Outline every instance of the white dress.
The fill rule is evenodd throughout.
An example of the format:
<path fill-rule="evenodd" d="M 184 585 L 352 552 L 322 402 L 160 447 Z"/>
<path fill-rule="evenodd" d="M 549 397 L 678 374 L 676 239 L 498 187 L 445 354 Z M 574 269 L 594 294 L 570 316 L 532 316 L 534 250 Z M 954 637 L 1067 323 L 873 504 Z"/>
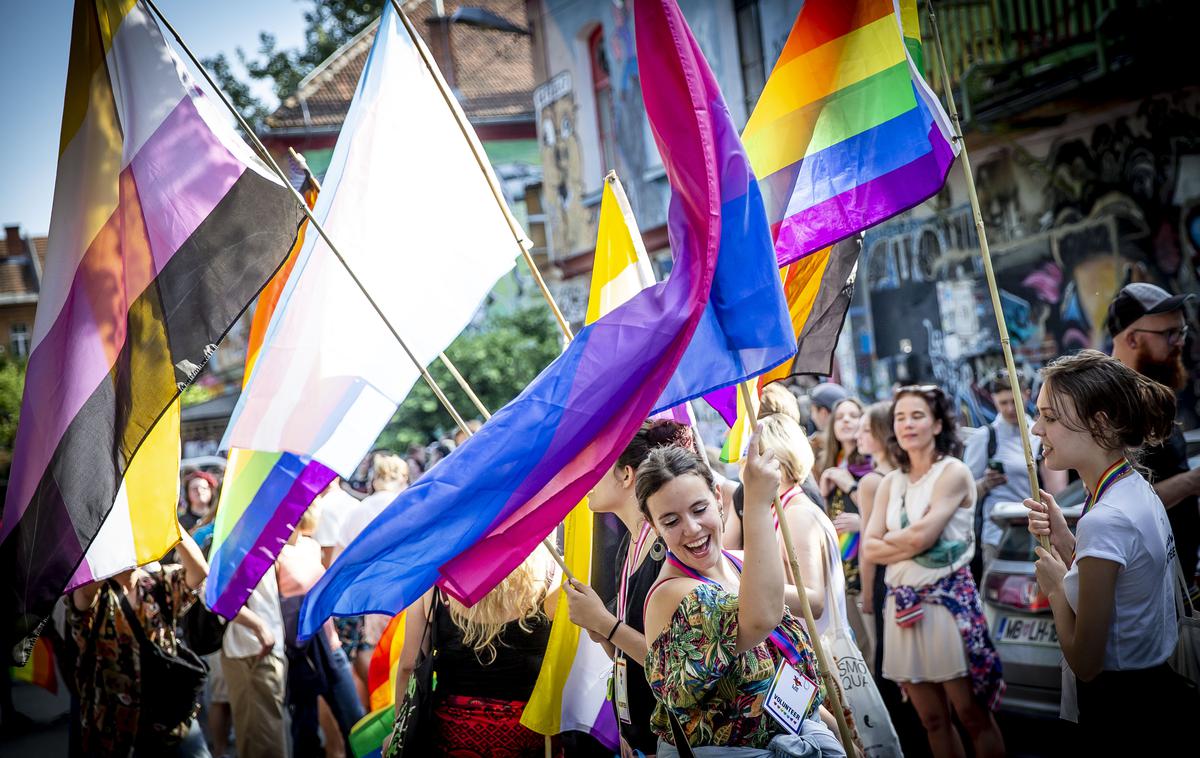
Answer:
<path fill-rule="evenodd" d="M 895 600 L 889 595 L 885 608 L 883 674 L 887 679 L 898 682 L 942 682 L 967 676 L 969 672 L 963 639 L 949 610 L 939 604 L 923 603 L 924 617 L 913 626 L 901 628 L 895 621 Z M 931 585 L 970 563 L 975 551 L 974 528 L 975 489 L 971 487 L 967 505 L 957 508 L 940 536 L 946 554 L 953 558 L 947 565 L 930 566 L 927 561 L 908 559 L 886 566 L 885 583 L 888 587 L 902 586 L 919 587 Z M 892 480 L 886 512 L 887 531 L 897 531 L 923 517 L 929 508 L 935 483 L 952 463 L 961 463 L 955 458 L 945 457 L 934 463 L 928 472 L 915 482 L 910 482 L 907 475 L 902 473 Z"/>

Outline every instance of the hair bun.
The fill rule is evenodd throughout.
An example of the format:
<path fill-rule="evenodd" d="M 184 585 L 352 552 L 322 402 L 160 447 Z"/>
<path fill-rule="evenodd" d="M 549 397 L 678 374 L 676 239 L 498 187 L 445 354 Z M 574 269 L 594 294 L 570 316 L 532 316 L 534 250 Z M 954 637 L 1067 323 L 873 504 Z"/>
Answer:
<path fill-rule="evenodd" d="M 694 436 L 691 428 L 671 420 L 663 419 L 658 419 L 650 422 L 650 426 L 647 430 L 647 439 L 652 447 L 673 446 L 694 449 Z"/>

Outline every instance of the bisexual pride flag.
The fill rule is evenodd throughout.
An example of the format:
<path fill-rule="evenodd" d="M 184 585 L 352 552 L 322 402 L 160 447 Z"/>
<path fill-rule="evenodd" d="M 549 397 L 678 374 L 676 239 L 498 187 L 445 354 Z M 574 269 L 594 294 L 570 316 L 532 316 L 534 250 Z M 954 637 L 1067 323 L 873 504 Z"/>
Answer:
<path fill-rule="evenodd" d="M 473 604 L 513 570 L 590 490 L 650 413 L 745 379 L 789 359 L 795 348 L 758 187 L 717 84 L 674 1 L 637 3 L 637 48 L 646 109 L 672 190 L 668 227 L 675 262 L 670 278 L 643 290 L 581 331 L 565 352 L 470 439 L 398 497 L 339 557 L 306 598 L 300 620 L 301 634 L 310 636 L 327 617 L 371 612 L 394 613 L 408 606 L 436 583 L 467 604 Z"/>

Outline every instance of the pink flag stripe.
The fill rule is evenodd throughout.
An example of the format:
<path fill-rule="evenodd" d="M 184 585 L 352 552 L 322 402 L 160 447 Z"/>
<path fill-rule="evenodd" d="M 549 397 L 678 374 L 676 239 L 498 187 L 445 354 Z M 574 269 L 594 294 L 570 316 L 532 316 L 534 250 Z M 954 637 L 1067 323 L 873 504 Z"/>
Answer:
<path fill-rule="evenodd" d="M 189 98 L 182 100 L 120 175 L 120 204 L 88 248 L 74 276 L 68 295 L 51 328 L 34 350 L 28 366 L 21 417 L 14 448 L 23 454 L 14 460 L 0 539 L 4 539 L 20 520 L 66 428 L 111 369 L 125 342 L 129 307 L 225 195 L 246 168 L 218 141 Z"/>

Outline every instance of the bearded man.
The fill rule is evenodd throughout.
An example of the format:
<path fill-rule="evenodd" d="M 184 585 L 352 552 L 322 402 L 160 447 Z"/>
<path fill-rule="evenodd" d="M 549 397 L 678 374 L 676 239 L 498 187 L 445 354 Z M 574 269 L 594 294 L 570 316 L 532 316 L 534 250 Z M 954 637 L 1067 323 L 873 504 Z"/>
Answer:
<path fill-rule="evenodd" d="M 1161 288 L 1147 283 L 1132 283 L 1122 288 L 1109 307 L 1107 328 L 1113 340 L 1113 357 L 1145 376 L 1178 392 L 1186 386 L 1188 378 L 1182 357 L 1188 329 L 1185 319 L 1184 304 L 1196 296 L 1190 294 L 1173 296 Z M 1167 510 L 1175 539 L 1175 547 L 1188 583 L 1194 582 L 1200 538 L 1200 469 L 1189 471 L 1186 444 L 1181 429 L 1177 424 L 1170 438 L 1160 446 L 1146 448 L 1141 464 L 1150 471 L 1152 484 Z"/>

